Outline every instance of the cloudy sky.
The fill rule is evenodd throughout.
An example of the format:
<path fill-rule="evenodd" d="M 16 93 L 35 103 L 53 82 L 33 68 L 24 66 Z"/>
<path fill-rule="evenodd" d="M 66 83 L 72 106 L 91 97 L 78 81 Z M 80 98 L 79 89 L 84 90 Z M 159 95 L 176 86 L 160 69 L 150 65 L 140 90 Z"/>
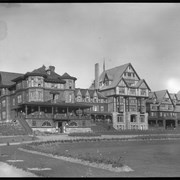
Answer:
<path fill-rule="evenodd" d="M 0 5 L 0 71 L 4 71 L 24 73 L 31 71 L 44 65 L 47 66 L 52 65 L 56 67 L 55 71 L 61 75 L 66 72 L 71 75 L 77 77 L 76 87 L 85 88 L 89 87 L 94 78 L 94 67 L 95 63 L 99 63 L 100 67 L 100 72 L 102 72 L 103 60 L 105 60 L 107 69 L 127 63 L 131 63 L 140 77 L 140 78 L 145 79 L 152 91 L 167 89 L 174 94 L 180 90 L 180 4 L 176 3 L 95 3 L 52 3 L 10 4 L 4 3 Z"/>

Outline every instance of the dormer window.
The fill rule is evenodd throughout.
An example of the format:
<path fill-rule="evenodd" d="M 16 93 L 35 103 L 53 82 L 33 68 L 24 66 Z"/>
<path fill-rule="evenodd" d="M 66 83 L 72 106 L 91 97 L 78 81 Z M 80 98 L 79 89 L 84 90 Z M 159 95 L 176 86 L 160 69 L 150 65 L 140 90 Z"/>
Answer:
<path fill-rule="evenodd" d="M 90 98 L 89 100 L 89 97 L 86 97 L 85 101 L 88 102 L 89 102 Z"/>
<path fill-rule="evenodd" d="M 51 73 L 51 71 L 49 70 L 47 70 L 47 74 L 50 75 Z"/>

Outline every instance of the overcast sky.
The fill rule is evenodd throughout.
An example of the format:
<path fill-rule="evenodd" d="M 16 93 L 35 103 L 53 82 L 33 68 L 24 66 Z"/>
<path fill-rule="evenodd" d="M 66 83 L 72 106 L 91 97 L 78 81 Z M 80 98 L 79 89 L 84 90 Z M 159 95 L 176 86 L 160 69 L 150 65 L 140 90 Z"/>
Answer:
<path fill-rule="evenodd" d="M 107 69 L 130 62 L 133 66 L 141 79 L 145 79 L 152 91 L 167 89 L 173 93 L 177 93 L 180 89 L 180 4 L 176 3 L 83 3 L 52 3 L 9 4 L 5 3 L 0 5 L 0 71 L 4 71 L 24 73 L 31 71 L 40 67 L 44 64 L 46 66 L 52 65 L 56 67 L 55 71 L 61 75 L 66 72 L 72 76 L 77 76 L 76 87 L 85 88 L 89 87 L 94 78 L 94 67 L 95 63 L 99 63 L 100 67 L 100 72 L 102 72 L 103 63 L 103 59 L 105 59 Z"/>

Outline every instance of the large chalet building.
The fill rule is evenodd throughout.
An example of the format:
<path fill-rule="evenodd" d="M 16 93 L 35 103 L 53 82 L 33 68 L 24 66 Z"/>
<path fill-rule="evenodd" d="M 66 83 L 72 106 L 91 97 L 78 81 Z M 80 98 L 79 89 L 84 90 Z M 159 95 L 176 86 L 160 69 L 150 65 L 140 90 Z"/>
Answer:
<path fill-rule="evenodd" d="M 146 100 L 149 96 L 150 89 L 145 80 L 140 78 L 133 67 L 131 63 L 129 63 L 110 69 L 105 70 L 103 67 L 103 71 L 99 76 L 99 66 L 98 62 L 95 66 L 95 82 L 91 85 L 90 89 L 96 89 L 106 97 L 108 102 L 108 111 L 112 113 L 113 117 L 113 127 L 116 129 L 140 129 L 144 130 L 148 129 L 148 113 L 146 113 Z"/>
<path fill-rule="evenodd" d="M 77 89 L 75 88 L 75 84 L 76 78 L 69 75 L 70 74 L 65 73 L 61 76 L 55 72 L 55 67 L 53 66 L 45 67 L 43 64 L 43 66 L 30 72 L 24 74 L 5 72 L 0 72 L 0 122 L 14 121 L 17 120 L 25 127 L 31 127 L 29 129 L 44 131 L 49 131 L 53 132 L 58 131 L 62 132 L 83 131 L 91 131 L 91 125 L 94 118 L 96 118 L 96 114 L 102 114 L 102 112 L 107 111 L 107 98 L 100 93 L 95 90 Z M 109 114 L 106 114 L 107 119 Z M 97 113 L 93 114 L 93 112 L 94 111 Z M 92 117 L 91 116 L 90 112 L 92 112 Z"/>
<path fill-rule="evenodd" d="M 171 94 L 166 90 L 152 92 L 145 80 L 140 78 L 131 63 L 129 63 L 109 69 L 105 70 L 105 66 L 103 66 L 103 72 L 99 74 L 99 64 L 95 63 L 95 79 L 90 88 L 84 89 L 80 88 L 76 88 L 76 77 L 71 76 L 67 73 L 60 75 L 55 72 L 55 67 L 51 66 L 47 67 L 43 66 L 30 72 L 24 74 L 0 71 L 0 123 L 7 122 L 11 122 L 15 121 L 20 123 L 28 132 L 36 131 L 34 130 L 66 133 L 75 132 L 87 132 L 92 131 L 92 126 L 96 125 L 96 122 L 101 121 L 109 123 L 117 130 L 136 129 L 146 130 L 153 128 L 161 128 L 165 129 L 169 127 L 175 128 L 180 126 L 180 93 L 175 94 Z"/>

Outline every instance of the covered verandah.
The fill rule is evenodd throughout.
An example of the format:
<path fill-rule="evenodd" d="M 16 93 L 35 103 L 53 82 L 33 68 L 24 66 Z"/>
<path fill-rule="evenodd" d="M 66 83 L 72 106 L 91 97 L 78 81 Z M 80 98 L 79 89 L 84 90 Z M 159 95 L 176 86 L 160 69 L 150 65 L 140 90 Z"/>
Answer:
<path fill-rule="evenodd" d="M 91 120 L 90 111 L 91 105 L 80 103 L 61 103 L 41 102 L 28 102 L 19 105 L 15 108 L 12 109 L 15 110 L 16 114 L 17 117 L 23 115 L 24 119 L 28 121 L 34 121 L 38 122 L 38 120 L 42 122 L 45 121 L 52 121 L 55 127 L 53 128 L 57 128 L 60 129 L 60 132 L 63 132 L 62 128 L 72 120 L 86 120 L 90 121 Z M 42 128 L 39 126 L 37 126 L 37 128 Z"/>

